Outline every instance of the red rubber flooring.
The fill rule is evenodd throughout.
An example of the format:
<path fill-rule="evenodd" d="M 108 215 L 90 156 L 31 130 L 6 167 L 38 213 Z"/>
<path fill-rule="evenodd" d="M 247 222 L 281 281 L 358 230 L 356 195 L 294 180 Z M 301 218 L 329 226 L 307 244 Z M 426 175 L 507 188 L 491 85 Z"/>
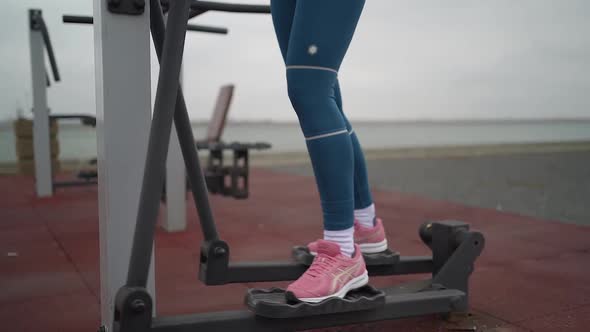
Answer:
<path fill-rule="evenodd" d="M 450 324 L 433 316 L 330 329 L 336 331 L 473 331 L 465 328 L 477 324 L 477 331 L 528 331 L 549 332 L 590 330 L 590 228 L 545 221 L 497 211 L 470 207 L 389 192 L 376 192 L 375 198 L 380 214 L 385 220 L 391 246 L 406 255 L 424 255 L 429 253 L 417 236 L 418 226 L 425 220 L 455 219 L 465 221 L 484 233 L 487 243 L 471 281 L 472 316 Z M 18 176 L 0 176 L 0 319 L 3 331 L 94 331 L 99 324 L 99 292 L 97 192 L 95 187 L 62 189 L 51 199 L 35 199 L 32 179 Z M 218 197 L 211 197 L 221 237 L 232 245 L 232 260 L 288 259 L 291 246 L 317 238 L 320 234 L 318 198 L 312 178 L 287 175 L 263 170 L 253 170 L 251 179 L 252 193 L 250 200 L 239 201 Z M 160 314 L 178 314 L 241 308 L 246 284 L 211 287 L 202 286 L 197 278 L 200 232 L 196 225 L 195 208 L 189 205 L 190 226 L 188 231 L 174 234 L 158 231 L 156 261 L 157 308 Z M 372 284 L 379 285 L 399 282 L 412 276 L 374 278 Z"/>

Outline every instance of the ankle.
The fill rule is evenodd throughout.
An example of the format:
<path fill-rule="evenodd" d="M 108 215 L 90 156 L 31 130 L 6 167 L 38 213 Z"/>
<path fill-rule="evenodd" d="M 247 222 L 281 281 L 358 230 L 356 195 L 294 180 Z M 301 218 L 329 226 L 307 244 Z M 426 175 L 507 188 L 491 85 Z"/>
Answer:
<path fill-rule="evenodd" d="M 372 204 L 367 207 L 360 209 L 355 209 L 354 212 L 355 220 L 362 226 L 368 228 L 372 228 L 376 225 L 375 214 L 376 216 L 375 210 L 375 206 L 376 205 Z"/>
<path fill-rule="evenodd" d="M 324 230 L 324 240 L 336 243 L 340 246 L 340 250 L 343 255 L 348 257 L 352 257 L 354 250 L 354 227 L 348 228 L 350 229 L 332 231 L 328 230 Z"/>

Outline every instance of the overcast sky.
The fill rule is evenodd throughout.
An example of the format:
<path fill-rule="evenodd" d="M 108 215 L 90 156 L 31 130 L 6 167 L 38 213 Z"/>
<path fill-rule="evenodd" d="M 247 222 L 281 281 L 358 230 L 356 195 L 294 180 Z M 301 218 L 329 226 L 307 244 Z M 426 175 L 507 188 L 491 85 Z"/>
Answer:
<path fill-rule="evenodd" d="M 590 0 L 456 0 L 452 1 L 426 0 L 416 1 L 368 0 L 354 40 L 340 72 L 345 110 L 351 119 L 372 120 L 519 118 L 590 118 Z M 269 15 L 207 13 L 191 22 L 229 27 L 231 33 L 227 36 L 192 33 L 187 37 L 184 66 L 185 95 L 193 121 L 209 118 L 219 86 L 231 82 L 237 85 L 235 98 L 230 115 L 232 119 L 291 121 L 296 120 L 287 97 L 283 66 Z M 48 95 L 52 112 L 95 113 L 94 96 L 93 34 L 91 26 L 61 24 L 61 14 L 92 15 L 92 0 L 2 0 L 0 39 L 0 120 L 14 117 L 17 106 L 30 110 L 31 98 L 29 39 L 27 24 L 27 8 L 41 8 L 50 32 L 63 81 L 53 85 Z M 244 3 L 263 3 L 267 1 L 235 0 Z M 152 65 L 152 80 L 156 79 L 157 67 Z"/>

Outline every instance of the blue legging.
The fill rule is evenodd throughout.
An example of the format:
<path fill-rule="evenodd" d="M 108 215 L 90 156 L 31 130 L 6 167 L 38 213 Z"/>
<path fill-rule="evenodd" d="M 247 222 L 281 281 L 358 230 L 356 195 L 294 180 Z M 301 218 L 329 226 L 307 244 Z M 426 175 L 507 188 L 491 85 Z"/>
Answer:
<path fill-rule="evenodd" d="M 298 117 L 307 145 L 320 195 L 324 220 L 324 229 L 329 230 L 339 230 L 351 228 L 353 224 L 353 210 L 367 207 L 373 203 L 368 183 L 365 159 L 357 137 L 342 110 L 342 102 L 337 73 L 351 41 L 364 5 L 365 0 L 271 0 L 271 9 L 274 26 L 281 51 L 287 70 L 287 80 L 289 97 Z"/>

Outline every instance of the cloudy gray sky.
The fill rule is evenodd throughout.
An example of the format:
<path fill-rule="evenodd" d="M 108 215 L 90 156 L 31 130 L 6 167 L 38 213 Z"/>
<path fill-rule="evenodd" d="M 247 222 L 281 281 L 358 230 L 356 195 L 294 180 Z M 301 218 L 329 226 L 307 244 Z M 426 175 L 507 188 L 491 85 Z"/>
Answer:
<path fill-rule="evenodd" d="M 340 73 L 346 111 L 352 120 L 378 120 L 528 118 L 590 118 L 590 0 L 493 0 L 489 1 L 457 0 L 452 1 L 426 0 L 416 1 L 368 0 L 354 40 Z M 208 119 L 219 85 L 232 82 L 238 85 L 231 115 L 232 119 L 291 121 L 296 119 L 287 98 L 283 67 L 269 16 L 214 13 L 207 13 L 192 22 L 228 27 L 231 35 L 225 36 L 192 33 L 187 37 L 184 67 L 186 96 L 192 119 Z M 91 26 L 61 24 L 61 14 L 92 14 L 92 0 L 2 0 L 0 39 L 0 119 L 13 118 L 18 105 L 28 110 L 31 106 L 29 43 L 27 25 L 27 8 L 41 8 L 50 31 L 63 80 L 49 89 L 49 102 L 53 112 L 94 112 L 93 35 Z M 240 0 L 244 3 L 262 3 L 266 1 Z M 152 77 L 156 77 L 157 67 L 153 64 Z"/>

